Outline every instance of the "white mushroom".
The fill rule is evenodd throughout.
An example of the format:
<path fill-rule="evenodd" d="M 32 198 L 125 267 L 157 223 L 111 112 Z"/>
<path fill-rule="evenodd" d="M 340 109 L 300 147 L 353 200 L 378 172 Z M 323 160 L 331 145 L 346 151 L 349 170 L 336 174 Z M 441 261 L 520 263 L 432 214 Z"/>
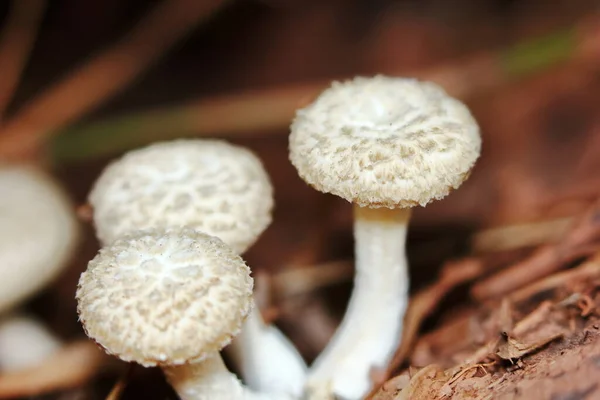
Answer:
<path fill-rule="evenodd" d="M 8 309 L 35 293 L 56 278 L 66 265 L 73 253 L 77 240 L 78 226 L 71 204 L 62 191 L 51 178 L 41 171 L 32 167 L 0 165 L 0 297 L 0 311 Z"/>
<path fill-rule="evenodd" d="M 466 179 L 480 153 L 481 142 L 478 126 L 465 105 L 449 96 L 437 85 L 410 79 L 377 76 L 373 78 L 361 78 L 334 84 L 307 107 L 298 111 L 291 127 L 290 144 L 290 160 L 305 181 L 320 191 L 337 195 L 354 204 L 354 224 L 356 272 L 354 288 L 345 317 L 330 343 L 309 371 L 307 390 L 316 398 L 327 398 L 336 395 L 346 399 L 360 399 L 372 387 L 370 372 L 372 368 L 385 368 L 400 340 L 403 319 L 408 299 L 408 270 L 404 247 L 411 207 L 445 197 Z"/>
<path fill-rule="evenodd" d="M 95 183 L 89 196 L 89 201 L 93 209 L 93 217 L 97 235 L 103 244 L 107 244 L 129 232 L 137 230 L 161 227 L 188 227 L 209 233 L 220 238 L 240 253 L 250 247 L 271 221 L 271 211 L 273 207 L 273 191 L 268 177 L 259 159 L 250 151 L 223 141 L 198 139 L 162 142 L 129 152 L 108 166 Z"/>
<path fill-rule="evenodd" d="M 41 323 L 31 316 L 23 314 L 17 314 L 11 313 L 4 316 L 0 321 L 0 370 L 4 373 L 22 370 L 35 366 L 61 348 L 62 344 L 60 340 Z"/>
<path fill-rule="evenodd" d="M 166 231 L 151 230 L 136 232 L 115 241 L 101 250 L 81 276 L 76 294 L 79 316 L 87 335 L 101 345 L 107 353 L 115 355 L 125 361 L 133 361 L 146 366 L 162 366 L 169 381 L 183 400 L 224 399 L 263 399 L 282 400 L 287 398 L 280 394 L 270 395 L 250 392 L 223 364 L 219 352 L 239 331 L 252 306 L 252 280 L 249 269 L 241 257 L 219 239 L 190 229 L 175 229 Z"/>
<path fill-rule="evenodd" d="M 0 312 L 7 312 L 18 304 L 37 292 L 56 278 L 68 263 L 77 243 L 78 227 L 72 205 L 58 185 L 45 173 L 35 167 L 22 165 L 0 165 Z M 28 316 L 7 314 L 0 324 L 0 367 L 5 370 L 13 370 L 36 365 L 59 346 L 58 340 L 38 322 Z"/>
<path fill-rule="evenodd" d="M 259 159 L 249 150 L 217 140 L 179 140 L 154 144 L 129 153 L 109 166 L 97 181 L 89 197 L 98 234 L 102 242 L 107 243 L 132 230 L 151 228 L 186 227 L 195 229 L 220 238 L 240 254 L 249 248 L 270 223 L 273 204 L 273 190 L 268 176 Z M 299 396 L 303 390 L 306 366 L 302 358 L 289 340 L 274 326 L 265 324 L 258 309 L 253 309 L 240 334 L 227 349 L 236 361 L 242 376 L 251 388 L 261 391 L 286 393 Z"/>

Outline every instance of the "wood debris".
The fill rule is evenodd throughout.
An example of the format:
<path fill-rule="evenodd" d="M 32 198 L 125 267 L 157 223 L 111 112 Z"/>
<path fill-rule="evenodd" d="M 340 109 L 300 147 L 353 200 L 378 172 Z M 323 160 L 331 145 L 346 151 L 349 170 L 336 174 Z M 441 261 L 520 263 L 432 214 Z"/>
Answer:
<path fill-rule="evenodd" d="M 557 334 L 544 338 L 532 343 L 523 343 L 517 339 L 503 332 L 496 346 L 495 354 L 501 358 L 509 361 L 512 363 L 533 352 L 538 350 L 553 341 L 562 338 L 563 334 Z"/>

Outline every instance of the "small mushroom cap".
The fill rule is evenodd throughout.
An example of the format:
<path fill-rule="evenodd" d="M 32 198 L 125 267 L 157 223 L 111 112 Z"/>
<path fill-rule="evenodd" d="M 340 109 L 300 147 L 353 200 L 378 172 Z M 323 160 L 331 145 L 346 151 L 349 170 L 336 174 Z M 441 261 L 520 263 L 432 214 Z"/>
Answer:
<path fill-rule="evenodd" d="M 130 152 L 107 167 L 95 184 L 89 196 L 98 237 L 105 244 L 131 231 L 153 228 L 190 227 L 218 237 L 240 253 L 250 247 L 271 222 L 271 213 L 273 206 L 273 190 L 268 176 L 259 159 L 249 150 L 223 141 L 197 139 L 162 142 Z"/>
<path fill-rule="evenodd" d="M 89 264 L 87 270 L 81 275 L 76 295 L 79 316 L 87 334 L 108 352 L 126 361 L 134 361 L 145 366 L 172 365 L 200 361 L 212 352 L 219 352 L 239 331 L 252 306 L 252 280 L 248 266 L 233 250 L 219 239 L 190 229 L 173 229 L 166 231 L 149 230 L 136 232 L 119 239 L 101 250 Z"/>
<path fill-rule="evenodd" d="M 453 189 L 457 189 L 467 177 L 480 153 L 481 143 L 478 125 L 464 104 L 448 96 L 444 90 L 435 84 L 412 79 L 377 76 L 373 78 L 359 77 L 348 81 L 335 83 L 308 106 L 298 111 L 291 126 L 290 145 L 290 160 L 304 180 L 319 191 L 331 193 L 364 207 L 376 207 L 400 208 L 424 205 L 435 199 L 442 199 Z"/>
<path fill-rule="evenodd" d="M 77 244 L 79 230 L 77 220 L 72 205 L 62 190 L 48 174 L 34 167 L 21 165 L 0 165 L 0 311 L 4 311 L 38 291 L 51 282 L 68 265 Z"/>

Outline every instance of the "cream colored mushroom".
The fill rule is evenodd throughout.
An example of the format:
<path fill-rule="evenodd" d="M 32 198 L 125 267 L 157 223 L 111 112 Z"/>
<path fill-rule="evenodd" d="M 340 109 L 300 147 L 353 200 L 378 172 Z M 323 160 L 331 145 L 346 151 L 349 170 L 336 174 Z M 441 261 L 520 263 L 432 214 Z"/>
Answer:
<path fill-rule="evenodd" d="M 0 165 L 0 312 L 7 313 L 0 322 L 0 368 L 6 371 L 29 367 L 35 365 L 60 346 L 60 342 L 43 325 L 28 316 L 9 313 L 15 306 L 40 290 L 56 278 L 68 263 L 76 246 L 78 234 L 78 226 L 72 206 L 60 187 L 47 174 L 32 166 L 18 165 Z"/>
<path fill-rule="evenodd" d="M 38 365 L 45 359 L 57 351 L 62 347 L 61 341 L 39 321 L 34 317 L 26 314 L 10 312 L 0 319 L 0 369 L 5 373 L 23 370 Z"/>
<path fill-rule="evenodd" d="M 98 234 L 102 242 L 107 243 L 132 230 L 150 228 L 189 227 L 218 237 L 241 254 L 251 246 L 270 223 L 273 204 L 273 190 L 268 176 L 259 159 L 249 150 L 217 140 L 178 140 L 155 144 L 129 153 L 109 166 L 97 181 L 89 197 Z M 251 388 L 261 391 L 288 393 L 297 396 L 301 394 L 307 367 L 292 343 L 274 326 L 265 324 L 258 309 L 254 309 L 248 318 L 240 334 L 227 349 L 239 367 L 242 376 Z"/>
<path fill-rule="evenodd" d="M 345 317 L 330 343 L 309 371 L 307 390 L 315 398 L 330 398 L 334 395 L 347 399 L 361 399 L 372 386 L 370 371 L 374 368 L 385 368 L 400 340 L 403 319 L 408 299 L 408 270 L 404 247 L 411 206 L 424 206 L 433 200 L 445 197 L 466 179 L 480 153 L 481 142 L 478 125 L 465 105 L 449 96 L 437 85 L 412 79 L 378 76 L 373 78 L 359 78 L 334 84 L 307 107 L 298 111 L 291 127 L 290 144 L 290 160 L 304 180 L 319 191 L 335 194 L 354 204 L 354 226 L 356 271 L 354 288 Z"/>
<path fill-rule="evenodd" d="M 76 294 L 79 317 L 88 336 L 101 345 L 107 352 L 127 361 L 133 361 L 146 366 L 161 366 L 171 384 L 183 400 L 226 399 L 230 400 L 247 399 L 286 399 L 284 395 L 249 392 L 224 365 L 219 352 L 239 331 L 252 306 L 252 280 L 250 270 L 241 257 L 219 239 L 191 229 L 174 229 L 166 231 L 155 230 L 141 231 L 126 236 L 101 249 L 81 276 Z"/>
<path fill-rule="evenodd" d="M 102 243 L 107 244 L 131 231 L 160 227 L 190 227 L 219 237 L 240 253 L 250 247 L 271 221 L 271 211 L 273 207 L 272 187 L 259 159 L 250 151 L 223 141 L 197 139 L 162 142 L 129 152 L 108 166 L 95 183 L 89 196 L 89 201 L 93 209 L 93 217 L 98 237 Z"/>

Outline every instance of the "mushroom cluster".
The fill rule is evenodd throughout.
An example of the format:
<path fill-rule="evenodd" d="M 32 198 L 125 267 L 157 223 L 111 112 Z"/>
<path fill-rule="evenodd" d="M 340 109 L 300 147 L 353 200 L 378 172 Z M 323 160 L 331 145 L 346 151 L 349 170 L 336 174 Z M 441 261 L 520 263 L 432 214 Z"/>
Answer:
<path fill-rule="evenodd" d="M 308 369 L 292 343 L 274 326 L 265 324 L 252 299 L 252 281 L 249 268 L 240 257 L 270 224 L 274 190 L 260 160 L 249 150 L 217 140 L 181 140 L 159 143 L 131 152 L 109 165 L 94 185 L 89 197 L 97 234 L 103 247 L 82 275 L 77 292 L 79 316 L 88 335 L 113 355 L 148 366 L 162 366 L 170 383 L 184 400 L 211 399 L 362 399 L 372 387 L 371 370 L 386 367 L 401 338 L 402 324 L 408 301 L 409 280 L 405 246 L 411 209 L 445 197 L 468 177 L 480 153 L 481 141 L 478 126 L 466 106 L 432 83 L 412 79 L 378 76 L 335 83 L 310 104 L 296 113 L 289 139 L 290 160 L 303 180 L 321 192 L 334 194 L 354 204 L 355 272 L 354 287 L 344 319 L 328 346 Z M 248 388 L 226 369 L 219 353 L 226 345 Z"/>
<path fill-rule="evenodd" d="M 242 254 L 253 244 L 270 223 L 273 204 L 273 190 L 269 179 L 259 159 L 247 149 L 217 140 L 179 140 L 158 143 L 130 152 L 107 167 L 94 185 L 89 197 L 97 234 L 105 249 L 118 245 L 122 248 L 133 245 L 129 242 L 119 242 L 130 235 L 144 234 L 150 230 L 159 233 L 181 231 L 181 235 L 197 232 L 219 238 L 233 253 Z M 218 353 L 234 336 L 238 336 L 228 348 L 237 363 L 243 378 L 256 395 L 274 396 L 280 399 L 301 396 L 307 368 L 302 358 L 290 341 L 274 326 L 265 324 L 252 299 L 248 297 L 248 305 L 232 305 L 222 310 L 223 315 L 211 315 L 213 304 L 225 299 L 226 295 L 206 288 L 210 301 L 200 295 L 192 296 L 185 304 L 189 309 L 207 307 L 201 314 L 206 318 L 198 318 L 194 337 L 200 337 L 203 329 L 209 330 L 227 314 L 240 315 L 241 330 L 228 327 L 227 340 L 211 345 L 210 363 L 195 364 L 193 374 L 186 368 L 170 368 L 168 375 L 176 388 L 192 385 L 195 395 L 179 393 L 184 398 L 218 398 L 219 391 L 209 390 L 210 385 L 182 383 L 182 376 L 187 376 L 192 381 L 210 366 L 222 365 Z M 80 315 L 89 334 L 93 333 L 88 326 L 93 319 L 84 319 L 83 314 L 85 307 L 95 307 L 85 295 L 90 286 L 82 275 L 78 295 Z M 175 320 L 190 312 L 186 309 L 179 310 L 169 297 L 163 308 L 168 318 Z M 199 356 L 178 359 L 167 352 L 163 363 L 170 366 L 200 360 Z M 148 365 L 153 363 L 138 357 L 129 357 L 119 352 L 113 351 L 122 359 Z M 152 291 L 135 292 L 149 303 L 155 302 Z M 155 324 L 156 315 L 146 314 L 145 324 Z M 92 337 L 105 347 L 106 338 Z M 203 269 L 198 269 L 198 279 L 206 277 Z M 197 267 L 198 258 L 191 258 L 188 262 Z M 204 352 L 201 340 L 197 338 L 196 345 Z M 88 273 L 93 273 L 94 261 L 88 266 Z M 142 261 L 138 260 L 132 263 L 143 269 Z M 181 329 L 176 325 L 169 325 L 170 330 Z M 232 392 L 226 398 L 239 398 Z M 132 333 L 122 334 L 130 338 Z M 214 279 L 221 279 L 217 273 Z"/>

